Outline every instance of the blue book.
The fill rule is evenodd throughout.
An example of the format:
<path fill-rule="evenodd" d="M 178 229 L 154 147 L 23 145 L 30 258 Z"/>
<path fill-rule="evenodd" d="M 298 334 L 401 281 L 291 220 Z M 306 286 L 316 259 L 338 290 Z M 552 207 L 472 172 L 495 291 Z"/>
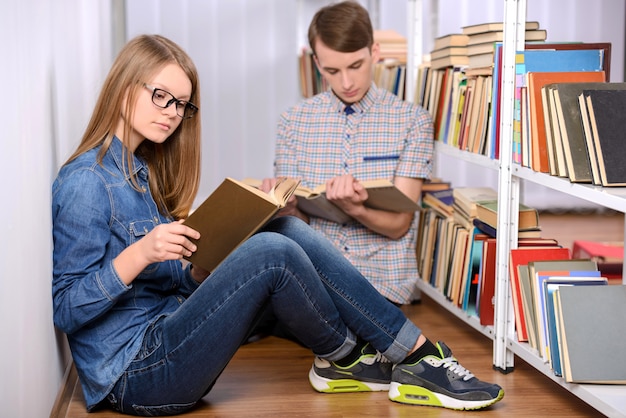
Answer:
<path fill-rule="evenodd" d="M 539 352 L 545 361 L 549 361 L 549 339 L 548 335 L 546 294 L 544 288 L 544 282 L 551 278 L 561 277 L 570 279 L 574 277 L 582 277 L 586 278 L 595 277 L 601 277 L 600 270 L 573 270 L 571 271 L 535 271 L 535 277 L 530 277 L 533 284 L 533 292 L 535 296 L 536 324 L 538 328 L 539 340 Z"/>
<path fill-rule="evenodd" d="M 557 329 L 557 325 L 555 305 L 555 293 L 558 288 L 562 286 L 585 285 L 608 285 L 607 278 L 600 277 L 593 279 L 585 278 L 557 277 L 553 277 L 544 281 L 544 289 L 546 304 L 546 314 L 548 327 L 549 345 L 549 359 L 550 365 L 555 375 L 562 376 L 562 367 L 559 338 Z"/>
<path fill-rule="evenodd" d="M 551 72 L 574 71 L 603 71 L 604 50 L 600 49 L 564 49 L 558 50 L 544 49 L 531 49 L 533 50 L 518 51 L 516 59 L 516 74 L 523 74 L 529 72 Z"/>
<path fill-rule="evenodd" d="M 463 294 L 462 309 L 471 315 L 477 315 L 477 300 L 479 285 L 478 279 L 482 262 L 482 249 L 484 240 L 490 236 L 482 233 L 478 228 L 474 227 L 471 232 L 470 248 L 467 273 L 465 284 L 465 289 Z"/>

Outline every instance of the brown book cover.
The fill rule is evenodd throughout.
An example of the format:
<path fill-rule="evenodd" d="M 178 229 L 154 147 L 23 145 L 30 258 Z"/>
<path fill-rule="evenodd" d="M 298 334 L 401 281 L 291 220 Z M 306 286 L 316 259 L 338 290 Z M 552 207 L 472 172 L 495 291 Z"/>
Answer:
<path fill-rule="evenodd" d="M 233 251 L 267 222 L 284 206 L 299 184 L 298 180 L 287 178 L 281 179 L 268 194 L 254 187 L 227 177 L 197 209 L 189 215 L 184 224 L 200 232 L 201 236 L 199 240 L 192 240 L 199 248 L 187 260 L 211 272 Z"/>
<path fill-rule="evenodd" d="M 529 72 L 527 75 L 527 83 L 529 102 L 529 115 L 531 134 L 531 148 L 533 156 L 532 168 L 536 171 L 549 172 L 545 118 L 543 109 L 541 91 L 542 87 L 550 83 L 569 82 L 605 82 L 605 75 L 604 71 L 582 71 L 568 72 Z M 591 176 L 585 148 L 585 156 L 577 154 L 575 149 L 571 150 L 570 155 L 571 164 L 568 164 L 568 174 L 571 168 L 579 171 L 575 178 L 580 182 L 591 182 Z M 566 157 L 570 150 L 569 145 L 564 143 L 563 147 Z M 575 153 L 576 165 L 571 159 Z M 581 161 L 582 156 L 585 158 Z"/>

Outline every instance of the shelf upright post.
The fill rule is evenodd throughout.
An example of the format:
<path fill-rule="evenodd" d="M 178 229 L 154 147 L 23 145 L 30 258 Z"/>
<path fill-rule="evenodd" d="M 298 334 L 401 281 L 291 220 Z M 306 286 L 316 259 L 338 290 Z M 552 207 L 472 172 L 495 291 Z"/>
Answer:
<path fill-rule="evenodd" d="M 507 348 L 508 340 L 515 338 L 514 319 L 509 281 L 509 259 L 510 249 L 517 247 L 518 225 L 519 184 L 517 177 L 512 176 L 512 150 L 515 82 L 515 65 L 516 51 L 524 49 L 526 10 L 526 0 L 505 0 L 502 69 L 500 112 L 501 116 L 499 157 L 500 161 L 498 195 L 498 240 L 496 260 L 496 274 L 493 363 L 495 368 L 505 373 L 513 370 L 514 353 Z"/>
<path fill-rule="evenodd" d="M 407 0 L 407 53 L 406 76 L 406 81 L 405 96 L 407 101 L 414 102 L 415 98 L 416 81 L 418 72 L 418 65 L 422 62 L 423 48 L 423 7 L 422 0 Z"/>

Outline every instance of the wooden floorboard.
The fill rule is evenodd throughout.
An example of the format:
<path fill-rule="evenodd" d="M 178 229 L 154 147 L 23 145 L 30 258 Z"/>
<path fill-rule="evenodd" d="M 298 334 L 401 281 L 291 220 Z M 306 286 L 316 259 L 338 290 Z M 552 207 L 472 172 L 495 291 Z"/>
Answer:
<path fill-rule="evenodd" d="M 505 389 L 505 396 L 502 401 L 484 410 L 473 412 L 451 411 L 439 408 L 402 405 L 389 401 L 386 393 L 318 394 L 309 385 L 307 375 L 312 363 L 312 357 L 309 351 L 289 341 L 270 337 L 242 347 L 225 370 L 213 389 L 195 410 L 185 415 L 189 417 L 440 417 L 455 417 L 478 414 L 482 417 L 594 417 L 603 415 L 516 357 L 513 373 L 504 374 L 492 368 L 492 342 L 486 337 L 458 321 L 454 316 L 425 296 L 421 304 L 403 307 L 405 313 L 418 324 L 429 339 L 446 341 L 462 364 L 482 379 L 498 383 Z M 586 215 L 583 220 L 578 216 L 541 216 L 544 235 L 555 237 L 569 247 L 574 239 L 591 239 L 612 241 L 623 240 L 624 216 Z M 108 418 L 120 416 L 110 411 L 98 411 L 87 415 L 79 385 L 77 384 L 65 416 L 74 418 L 89 417 Z"/>

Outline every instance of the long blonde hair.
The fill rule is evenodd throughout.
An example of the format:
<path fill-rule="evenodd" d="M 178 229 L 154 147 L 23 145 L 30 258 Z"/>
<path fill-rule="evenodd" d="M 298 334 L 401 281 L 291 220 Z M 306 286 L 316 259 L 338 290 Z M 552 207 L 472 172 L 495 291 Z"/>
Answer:
<path fill-rule="evenodd" d="M 194 63 L 182 48 L 170 40 L 160 35 L 140 35 L 129 41 L 119 53 L 104 83 L 89 123 L 78 147 L 67 162 L 71 161 L 83 153 L 102 144 L 98 159 L 100 163 L 111 144 L 116 126 L 122 113 L 128 115 L 127 120 L 132 120 L 139 89 L 165 66 L 172 63 L 179 65 L 191 81 L 192 91 L 189 101 L 200 107 L 200 91 L 198 75 Z M 163 144 L 157 144 L 151 141 L 143 141 L 134 154 L 145 160 L 149 170 L 149 182 L 152 195 L 163 215 L 178 219 L 187 217 L 198 189 L 200 176 L 201 140 L 200 114 L 196 114 L 193 118 L 182 120 L 179 126 Z M 133 158 L 130 152 L 126 152 L 125 174 L 129 177 L 133 186 L 138 189 L 137 177 L 133 172 Z M 130 138 L 131 124 L 126 124 L 124 138 Z M 126 109 L 121 110 L 127 93 Z"/>

